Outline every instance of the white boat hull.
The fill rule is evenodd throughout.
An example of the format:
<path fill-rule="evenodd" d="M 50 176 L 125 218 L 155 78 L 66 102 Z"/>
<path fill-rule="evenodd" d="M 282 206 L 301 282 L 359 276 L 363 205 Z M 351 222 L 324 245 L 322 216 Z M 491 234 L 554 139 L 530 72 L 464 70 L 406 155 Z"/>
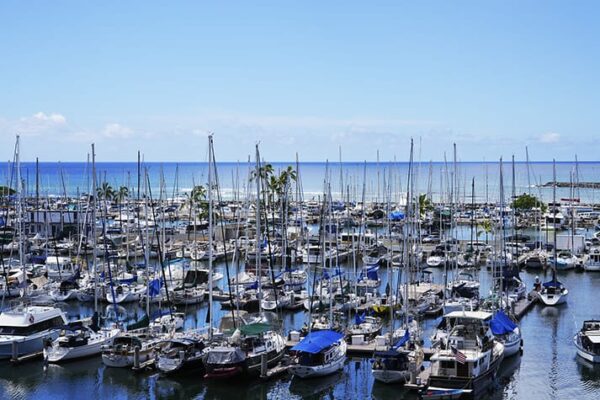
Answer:
<path fill-rule="evenodd" d="M 57 363 L 69 360 L 88 357 L 100 354 L 102 351 L 102 346 L 112 344 L 113 338 L 120 332 L 118 330 L 107 331 L 104 337 L 98 339 L 92 343 L 83 346 L 75 347 L 61 347 L 56 343 L 50 348 L 44 349 L 44 356 L 47 361 L 51 363 Z"/>
<path fill-rule="evenodd" d="M 331 363 L 326 365 L 309 366 L 297 365 L 290 367 L 290 371 L 292 375 L 305 379 L 308 378 L 313 378 L 325 376 L 332 374 L 344 368 L 345 357 L 341 357 Z"/>

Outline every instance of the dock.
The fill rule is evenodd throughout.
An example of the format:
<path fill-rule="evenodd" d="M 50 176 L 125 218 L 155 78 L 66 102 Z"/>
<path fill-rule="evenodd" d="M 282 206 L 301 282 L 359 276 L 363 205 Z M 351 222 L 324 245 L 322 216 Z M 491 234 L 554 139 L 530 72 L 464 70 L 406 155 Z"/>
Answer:
<path fill-rule="evenodd" d="M 533 289 L 524 299 L 519 300 L 513 304 L 513 314 L 518 321 L 539 301 L 539 293 Z"/>

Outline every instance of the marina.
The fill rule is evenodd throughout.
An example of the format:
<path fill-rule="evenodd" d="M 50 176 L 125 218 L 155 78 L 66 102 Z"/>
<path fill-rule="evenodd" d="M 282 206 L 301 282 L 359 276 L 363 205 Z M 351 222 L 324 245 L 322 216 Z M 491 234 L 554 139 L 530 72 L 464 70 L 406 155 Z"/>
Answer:
<path fill-rule="evenodd" d="M 598 158 L 600 37 L 599 2 L 414 1 L 244 2 L 173 1 L 29 2 L 1 1 L 0 180 L 0 400 L 188 400 L 600 400 L 600 218 L 600 162 Z"/>
<path fill-rule="evenodd" d="M 499 164 L 499 203 L 475 201 L 474 178 L 470 192 L 439 192 L 437 201 L 424 195 L 394 200 L 393 191 L 418 190 L 393 186 L 393 174 L 406 173 L 408 183 L 415 179 L 415 170 L 385 166 L 386 180 L 379 201 L 366 201 L 366 182 L 360 199 L 334 198 L 328 179 L 321 199 L 303 200 L 301 163 L 276 170 L 269 164 L 256 163 L 243 182 L 233 183 L 239 189 L 224 199 L 217 180 L 219 164 L 206 164 L 208 183 L 181 194 L 167 188 L 163 177 L 156 194 L 143 162 L 134 166 L 139 182 L 115 190 L 107 181 L 97 182 L 94 148 L 88 180 L 93 195 L 39 196 L 40 187 L 20 192 L 17 188 L 3 198 L 4 241 L 0 245 L 3 265 L 1 333 L 9 343 L 0 373 L 40 365 L 45 374 L 81 364 L 92 377 L 118 368 L 133 382 L 151 382 L 154 393 L 126 391 L 128 397 L 162 396 L 162 390 L 174 390 L 173 396 L 205 396 L 227 379 L 260 388 L 258 398 L 278 394 L 321 397 L 361 378 L 366 397 L 393 390 L 407 398 L 498 398 L 514 390 L 507 382 L 520 382 L 521 364 L 529 355 L 527 323 L 538 324 L 545 313 L 557 318 L 574 307 L 571 299 L 568 305 L 544 306 L 556 286 L 568 287 L 580 297 L 580 281 L 595 282 L 595 274 L 583 268 L 600 243 L 595 228 L 599 221 L 594 203 L 556 201 L 557 186 L 552 187 L 551 211 L 544 211 L 534 195 L 523 194 L 504 204 L 503 164 Z M 593 360 L 594 324 L 588 322 L 571 358 Z M 24 318 L 25 325 L 37 326 L 36 312 L 60 314 L 24 340 L 7 334 L 23 335 L 10 318 Z M 552 260 L 568 250 L 574 266 L 562 271 Z M 19 140 L 11 170 L 19 174 Z M 180 379 L 190 379 L 195 383 L 171 386 Z M 356 368 L 364 378 L 355 377 L 348 368 Z M 501 378 L 507 364 L 517 366 Z M 431 186 L 432 173 L 421 185 Z M 535 330 L 553 330 L 544 323 Z M 278 184 L 262 185 L 273 177 Z M 464 166 L 453 162 L 455 172 Z"/>

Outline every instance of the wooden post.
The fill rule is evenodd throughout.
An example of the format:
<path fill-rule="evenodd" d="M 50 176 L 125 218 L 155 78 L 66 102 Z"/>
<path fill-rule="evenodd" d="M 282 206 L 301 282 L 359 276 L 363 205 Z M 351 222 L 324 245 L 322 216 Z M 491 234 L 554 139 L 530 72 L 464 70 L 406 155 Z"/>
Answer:
<path fill-rule="evenodd" d="M 140 349 L 137 345 L 134 349 L 134 363 L 133 368 L 135 369 L 139 369 L 140 365 Z"/>
<path fill-rule="evenodd" d="M 261 377 L 266 377 L 267 375 L 267 354 L 262 354 L 261 357 Z"/>
<path fill-rule="evenodd" d="M 13 341 L 12 344 L 12 361 L 16 362 L 17 360 L 18 362 L 18 343 L 15 341 Z"/>

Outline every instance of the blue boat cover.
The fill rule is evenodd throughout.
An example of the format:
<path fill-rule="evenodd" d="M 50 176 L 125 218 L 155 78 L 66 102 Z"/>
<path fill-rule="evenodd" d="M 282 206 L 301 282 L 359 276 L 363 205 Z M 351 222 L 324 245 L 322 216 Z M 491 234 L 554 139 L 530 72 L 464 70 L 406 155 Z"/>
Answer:
<path fill-rule="evenodd" d="M 366 313 L 363 312 L 362 314 L 357 313 L 355 316 L 355 324 L 358 325 L 359 325 L 365 322 L 366 318 Z"/>
<path fill-rule="evenodd" d="M 150 297 L 154 297 L 160 294 L 160 290 L 162 286 L 162 283 L 160 279 L 154 279 L 156 280 L 152 280 L 149 284 L 149 293 Z"/>
<path fill-rule="evenodd" d="M 393 221 L 398 221 L 403 220 L 405 216 L 402 212 L 398 211 L 394 211 L 389 214 L 389 219 Z"/>
<path fill-rule="evenodd" d="M 553 281 L 555 280 L 543 283 L 543 286 L 546 287 L 562 287 L 562 283 L 558 282 L 560 281 Z"/>
<path fill-rule="evenodd" d="M 393 345 L 392 349 L 396 350 L 402 346 L 409 341 L 410 337 L 410 334 L 408 328 L 407 330 L 406 328 L 405 333 L 402 338 L 401 338 Z"/>
<path fill-rule="evenodd" d="M 499 310 L 494 316 L 490 322 L 490 326 L 492 331 L 494 335 L 500 335 L 512 332 L 517 326 L 506 314 Z"/>
<path fill-rule="evenodd" d="M 290 350 L 316 354 L 329 347 L 336 342 L 343 338 L 343 334 L 329 330 L 320 330 L 318 331 L 312 331 L 303 339 L 298 344 L 291 348 Z"/>

